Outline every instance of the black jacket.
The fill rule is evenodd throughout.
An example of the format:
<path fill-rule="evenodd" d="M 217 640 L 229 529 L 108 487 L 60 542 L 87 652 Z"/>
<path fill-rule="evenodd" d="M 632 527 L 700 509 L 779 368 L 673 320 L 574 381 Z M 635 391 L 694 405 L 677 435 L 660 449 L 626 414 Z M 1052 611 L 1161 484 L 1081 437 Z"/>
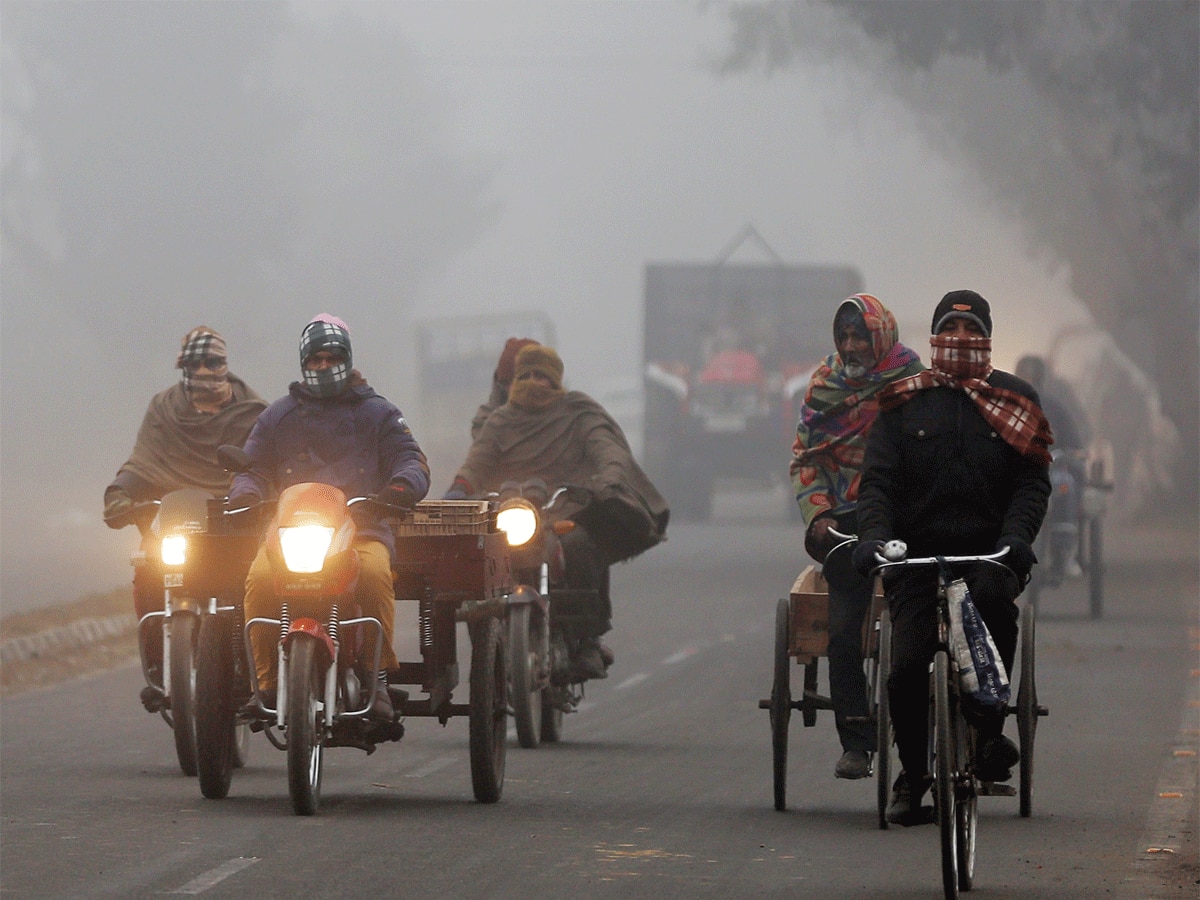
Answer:
<path fill-rule="evenodd" d="M 1001 535 L 1015 536 L 1032 545 L 1045 515 L 1051 488 L 1047 466 L 1021 455 L 998 435 L 964 391 L 939 386 L 919 392 L 896 408 L 881 412 L 868 437 L 857 508 L 859 533 L 861 540 L 905 540 L 910 556 L 990 554 Z M 993 371 L 987 382 L 1039 401 L 1036 391 L 1026 382 L 1006 372 Z"/>

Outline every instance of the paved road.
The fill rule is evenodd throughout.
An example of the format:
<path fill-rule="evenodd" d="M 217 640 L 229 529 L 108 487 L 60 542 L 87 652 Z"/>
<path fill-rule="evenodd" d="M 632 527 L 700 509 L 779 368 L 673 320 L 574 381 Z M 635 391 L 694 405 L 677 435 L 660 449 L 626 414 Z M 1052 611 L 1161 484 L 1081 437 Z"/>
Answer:
<path fill-rule="evenodd" d="M 668 544 L 614 571 L 617 662 L 608 681 L 595 684 L 581 713 L 567 719 L 563 744 L 529 751 L 511 744 L 503 799 L 493 806 L 473 802 L 464 721 L 410 720 L 406 739 L 368 756 L 349 748 L 329 752 L 321 812 L 311 819 L 291 815 L 282 755 L 257 736 L 249 768 L 238 771 L 228 800 L 207 801 L 175 765 L 169 730 L 136 704 L 139 673 L 128 667 L 54 689 L 4 699 L 0 720 L 0 894 L 16 897 L 138 897 L 177 893 L 215 897 L 326 897 L 335 894 L 459 897 L 708 897 L 928 898 L 940 893 L 936 828 L 876 829 L 873 782 L 842 783 L 831 776 L 839 749 L 829 713 L 808 730 L 792 717 L 788 812 L 772 810 L 769 722 L 756 703 L 769 692 L 774 606 L 802 564 L 797 530 L 732 504 L 715 525 L 674 527 Z M 983 805 L 975 894 L 982 898 L 1196 897 L 1195 758 L 1174 755 L 1197 747 L 1196 535 L 1173 541 L 1163 532 L 1136 536 L 1111 568 L 1109 613 L 1101 623 L 1087 620 L 1081 585 L 1046 596 L 1039 626 L 1038 689 L 1051 714 L 1039 728 L 1034 817 L 1019 819 L 1015 799 L 993 798 Z M 1151 845 L 1177 849 L 1176 854 L 1145 854 Z M 1158 798 L 1179 787 L 1182 799 Z"/>

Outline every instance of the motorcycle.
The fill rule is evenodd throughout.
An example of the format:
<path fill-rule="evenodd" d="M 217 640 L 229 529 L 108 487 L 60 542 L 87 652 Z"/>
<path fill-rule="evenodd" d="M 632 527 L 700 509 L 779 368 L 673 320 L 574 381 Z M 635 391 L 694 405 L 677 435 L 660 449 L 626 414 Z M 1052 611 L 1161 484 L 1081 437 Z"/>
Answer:
<path fill-rule="evenodd" d="M 197 653 L 205 621 L 217 611 L 240 603 L 246 572 L 253 557 L 256 539 L 223 533 L 219 499 L 200 489 L 181 489 L 167 493 L 161 500 L 140 503 L 109 522 L 114 527 L 136 524 L 142 536 L 142 548 L 132 555 L 131 564 L 140 571 L 134 583 L 161 586 L 163 593 L 162 609 L 149 612 L 139 618 L 138 641 L 146 687 L 142 700 L 148 711 L 159 713 L 173 731 L 178 762 L 185 775 L 198 775 L 198 756 L 196 715 Z M 243 766 L 248 758 L 249 731 L 243 727 L 231 734 L 231 765 Z M 154 640 L 162 642 L 162 668 L 151 665 L 149 647 Z"/>
<path fill-rule="evenodd" d="M 593 496 L 591 489 L 574 485 L 561 486 L 551 493 L 539 478 L 522 483 L 507 482 L 498 493 L 497 527 L 507 535 L 516 587 L 510 597 L 507 623 L 510 654 L 510 698 L 519 744 L 524 748 L 560 741 L 564 714 L 575 712 L 583 698 L 583 684 L 591 677 L 580 663 L 581 652 L 591 636 L 597 619 L 607 607 L 607 568 L 603 573 L 601 586 L 590 589 L 573 588 L 561 539 L 578 527 L 575 521 L 563 517 L 563 507 L 586 508 Z"/>

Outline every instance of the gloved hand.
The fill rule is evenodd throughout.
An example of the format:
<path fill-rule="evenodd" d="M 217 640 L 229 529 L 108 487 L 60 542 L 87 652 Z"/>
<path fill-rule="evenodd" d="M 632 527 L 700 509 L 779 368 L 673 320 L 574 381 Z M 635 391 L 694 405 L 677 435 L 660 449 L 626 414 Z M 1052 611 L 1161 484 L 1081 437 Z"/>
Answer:
<path fill-rule="evenodd" d="M 1028 583 L 1033 565 L 1038 561 L 1036 555 L 1030 544 L 1018 537 L 1010 535 L 1004 535 L 997 541 L 995 549 L 997 552 L 1005 547 L 1010 547 L 1009 553 L 999 561 L 1014 571 L 1022 587 Z"/>
<path fill-rule="evenodd" d="M 865 577 L 869 577 L 870 573 L 878 564 L 875 558 L 876 554 L 881 554 L 885 545 L 883 540 L 870 540 L 868 541 L 859 541 L 852 552 L 851 561 L 854 568 Z"/>
<path fill-rule="evenodd" d="M 472 491 L 471 487 L 463 478 L 456 477 L 448 491 L 443 495 L 443 499 L 448 500 L 463 500 L 468 499 L 469 495 Z"/>
<path fill-rule="evenodd" d="M 405 482 L 393 482 L 385 486 L 378 494 L 378 500 L 386 504 L 406 509 L 412 509 L 418 501 L 413 489 Z"/>
<path fill-rule="evenodd" d="M 116 517 L 128 512 L 134 505 L 133 500 L 127 492 L 120 488 L 113 487 L 106 491 L 104 499 L 104 506 L 103 517 L 107 523 Z"/>

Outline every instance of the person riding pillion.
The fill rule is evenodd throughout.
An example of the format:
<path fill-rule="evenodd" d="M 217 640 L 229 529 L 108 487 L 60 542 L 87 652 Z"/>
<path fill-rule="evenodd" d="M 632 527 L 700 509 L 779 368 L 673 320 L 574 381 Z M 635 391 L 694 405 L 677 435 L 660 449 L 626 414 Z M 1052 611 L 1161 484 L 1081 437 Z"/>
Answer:
<path fill-rule="evenodd" d="M 897 379 L 913 375 L 925 368 L 916 353 L 899 342 L 895 316 L 873 295 L 863 293 L 850 296 L 838 306 L 833 323 L 834 351 L 812 374 L 801 410 L 789 470 L 794 493 L 806 526 L 805 548 L 822 565 L 829 592 L 829 680 L 836 725 L 843 751 L 834 769 L 837 778 L 860 779 L 870 775 L 870 753 L 876 749 L 875 729 L 871 723 L 861 645 L 861 626 L 871 604 L 872 582 L 854 569 L 846 552 L 826 556 L 839 541 L 830 534 L 830 527 L 847 536 L 858 532 L 856 508 L 866 437 L 879 412 L 878 393 Z"/>
<path fill-rule="evenodd" d="M 514 376 L 507 402 L 488 416 L 445 497 L 459 499 L 498 491 L 504 483 L 540 479 L 552 489 L 566 485 L 588 487 L 592 493 L 591 503 L 568 500 L 555 512 L 556 518 L 573 520 L 577 526 L 561 538 L 571 589 L 598 591 L 598 600 L 578 663 L 583 677 L 604 678 L 614 654 L 598 640 L 611 629 L 611 601 L 607 591 L 609 566 L 637 555 L 664 540 L 669 516 L 668 505 L 635 460 L 621 427 L 598 402 L 582 392 L 564 390 L 562 360 L 552 348 L 535 343 L 522 347 L 515 357 Z"/>
<path fill-rule="evenodd" d="M 201 325 L 190 330 L 182 339 L 175 365 L 182 373 L 179 381 L 155 395 L 150 401 L 130 455 L 105 490 L 103 516 L 110 527 L 122 527 L 117 519 L 138 503 L 156 500 L 175 490 L 192 488 L 209 491 L 215 498 L 226 495 L 233 477 L 217 461 L 217 448 L 223 444 L 242 446 L 266 403 L 243 380 L 229 371 L 226 340 L 210 327 Z M 139 620 L 148 613 L 163 610 L 163 587 L 148 567 L 135 567 L 133 578 L 134 606 Z M 162 672 L 162 642 L 151 641 L 140 646 L 144 665 L 154 678 Z M 162 702 L 161 692 L 147 685 L 140 694 L 146 709 L 157 712 Z"/>
<path fill-rule="evenodd" d="M 270 405 L 257 422 L 244 446 L 252 467 L 235 477 L 228 500 L 233 509 L 274 496 L 291 485 L 313 481 L 336 487 L 349 497 L 374 495 L 387 504 L 410 508 L 427 495 L 430 470 L 425 456 L 399 408 L 371 388 L 353 364 L 350 329 L 342 320 L 323 312 L 305 326 L 298 346 L 303 380 L 291 383 L 288 394 Z M 385 688 L 376 692 L 372 715 L 390 721 L 395 715 L 386 689 L 386 670 L 397 666 L 393 643 L 395 597 L 392 577 L 393 533 L 374 511 L 356 510 L 357 533 L 354 547 L 361 563 L 356 596 L 364 614 L 378 619 L 383 627 L 383 652 L 379 677 Z M 271 568 L 264 543 L 255 558 L 247 576 L 244 606 L 246 619 L 277 616 Z M 259 689 L 266 694 L 269 707 L 277 685 L 276 637 L 267 629 L 256 629 L 251 638 Z"/>
<path fill-rule="evenodd" d="M 1050 489 L 1048 470 L 1053 436 L 1036 392 L 1028 383 L 991 365 L 992 316 L 989 303 L 975 291 L 959 290 L 944 295 L 932 317 L 931 368 L 893 383 L 879 396 L 880 414 L 868 437 L 858 500 L 859 543 L 852 556 L 855 567 L 865 575 L 888 539 L 900 539 L 911 557 L 984 555 L 1009 548 L 1003 561 L 1013 574 L 998 566 L 978 563 L 961 572 L 1006 668 L 1011 671 L 1016 648 L 1018 611 L 1014 601 L 1027 582 L 1036 559 L 1032 546 L 1046 513 Z M 889 821 L 907 826 L 931 820 L 921 801 L 931 782 L 927 771 L 929 667 L 937 646 L 936 569 L 924 567 L 885 574 L 884 582 L 892 624 L 892 666 L 888 680 L 890 710 L 902 769 L 886 814 Z M 968 710 L 979 731 L 974 773 L 982 781 L 1007 781 L 1021 756 L 1015 744 L 1003 735 L 1004 709 Z"/>

